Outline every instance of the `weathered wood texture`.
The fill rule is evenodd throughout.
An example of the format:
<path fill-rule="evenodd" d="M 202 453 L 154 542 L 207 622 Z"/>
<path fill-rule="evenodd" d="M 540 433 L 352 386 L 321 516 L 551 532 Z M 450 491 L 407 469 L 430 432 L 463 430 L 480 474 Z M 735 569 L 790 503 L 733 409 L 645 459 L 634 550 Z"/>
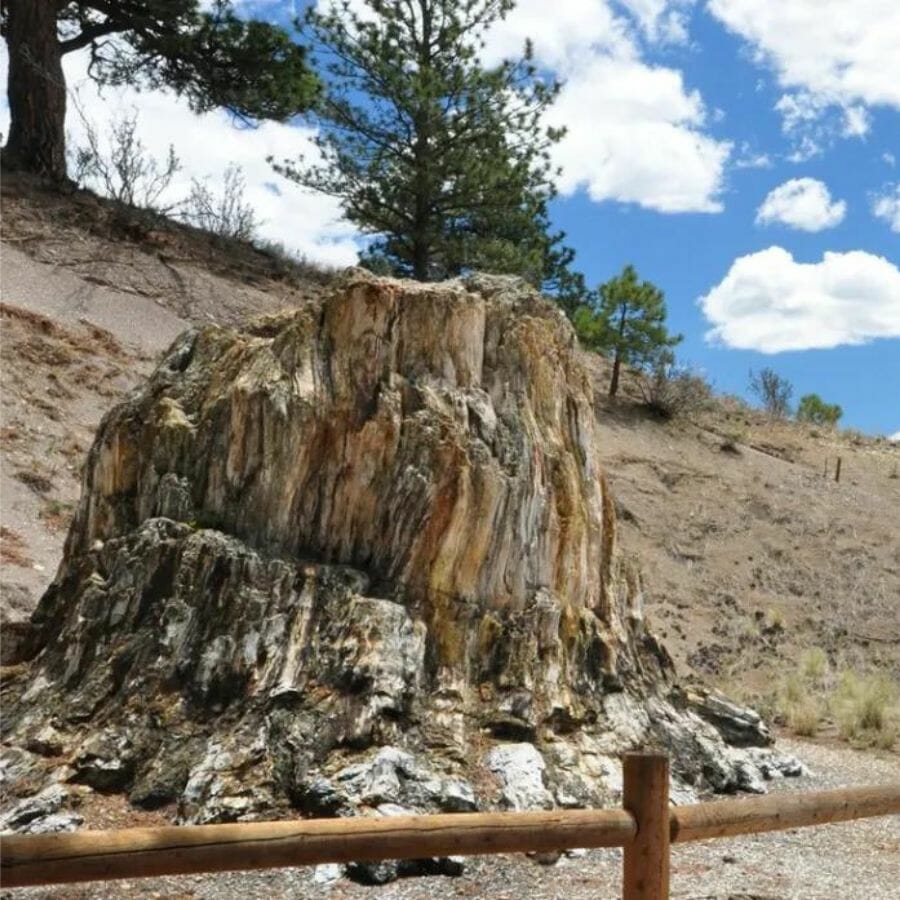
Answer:
<path fill-rule="evenodd" d="M 900 813 L 900 782 L 882 785 L 806 793 L 779 794 L 762 797 L 706 803 L 676 808 L 671 811 L 671 842 L 684 842 L 827 824 Z"/>
<path fill-rule="evenodd" d="M 580 847 L 622 846 L 633 839 L 637 829 L 631 815 L 623 810 L 570 810 L 544 812 L 469 814 L 318 820 L 133 829 L 30 836 L 11 835 L 0 838 L 0 880 L 6 888 L 40 884 L 294 866 L 332 862 L 544 851 Z"/>
<path fill-rule="evenodd" d="M 635 839 L 624 847 L 623 900 L 666 900 L 669 895 L 670 842 L 669 765 L 667 755 L 659 753 L 628 753 L 623 760 L 624 792 L 623 801 L 625 808 L 634 817 L 638 829 Z"/>

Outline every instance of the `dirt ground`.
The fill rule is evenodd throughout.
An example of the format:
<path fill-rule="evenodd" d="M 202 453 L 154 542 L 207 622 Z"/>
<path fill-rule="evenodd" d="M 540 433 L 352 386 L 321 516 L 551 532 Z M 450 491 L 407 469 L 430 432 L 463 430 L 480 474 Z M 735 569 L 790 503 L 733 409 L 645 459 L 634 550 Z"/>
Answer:
<path fill-rule="evenodd" d="M 610 404 L 601 388 L 598 414 L 606 468 L 616 497 L 620 546 L 638 559 L 644 574 L 645 602 L 652 624 L 684 673 L 709 680 L 747 697 L 765 690 L 774 678 L 792 669 L 801 653 L 814 646 L 825 650 L 832 666 L 885 672 L 900 678 L 900 443 L 791 422 L 773 422 L 761 413 L 724 398 L 690 421 L 659 422 L 633 403 Z M 600 388 L 606 385 L 606 364 L 594 355 L 591 360 Z M 840 482 L 833 480 L 838 457 L 842 461 Z"/>

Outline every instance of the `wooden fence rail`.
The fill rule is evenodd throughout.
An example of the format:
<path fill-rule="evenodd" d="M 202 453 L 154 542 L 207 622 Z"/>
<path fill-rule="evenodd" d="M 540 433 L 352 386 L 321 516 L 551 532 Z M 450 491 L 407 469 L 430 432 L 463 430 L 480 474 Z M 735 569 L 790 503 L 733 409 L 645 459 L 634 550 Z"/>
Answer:
<path fill-rule="evenodd" d="M 0 887 L 9 888 L 46 884 L 270 868 L 327 863 L 606 847 L 624 847 L 623 900 L 665 900 L 669 887 L 669 842 L 683 842 L 808 826 L 900 813 L 900 784 L 703 803 L 671 809 L 668 804 L 668 759 L 662 754 L 629 754 L 624 759 L 624 809 L 504 813 L 477 813 L 163 827 L 41 835 L 5 835 L 0 838 Z"/>

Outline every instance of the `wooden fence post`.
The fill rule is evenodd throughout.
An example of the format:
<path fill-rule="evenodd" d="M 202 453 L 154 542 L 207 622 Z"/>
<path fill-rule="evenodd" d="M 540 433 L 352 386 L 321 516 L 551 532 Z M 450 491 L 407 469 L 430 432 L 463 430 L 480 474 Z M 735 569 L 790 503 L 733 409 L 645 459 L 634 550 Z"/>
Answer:
<path fill-rule="evenodd" d="M 669 763 L 667 755 L 660 753 L 642 752 L 625 754 L 623 765 L 623 805 L 636 819 L 638 831 L 634 841 L 625 845 L 623 873 L 623 900 L 669 900 L 670 850 Z"/>
<path fill-rule="evenodd" d="M 835 482 L 839 482 L 841 474 L 842 460 L 840 456 L 837 459 L 835 473 L 835 479 L 834 477 Z"/>

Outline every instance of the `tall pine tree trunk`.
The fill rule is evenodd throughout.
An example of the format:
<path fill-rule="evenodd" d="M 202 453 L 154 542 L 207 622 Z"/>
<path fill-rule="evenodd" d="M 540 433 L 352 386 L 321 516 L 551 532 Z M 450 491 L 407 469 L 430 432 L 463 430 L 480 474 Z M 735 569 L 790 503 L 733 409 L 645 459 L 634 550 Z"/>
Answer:
<path fill-rule="evenodd" d="M 615 352 L 609 392 L 609 397 L 613 398 L 616 396 L 619 384 L 621 363 L 621 351 L 617 348 Z"/>
<path fill-rule="evenodd" d="M 9 52 L 8 93 L 11 120 L 9 137 L 2 153 L 5 166 L 61 180 L 66 179 L 65 131 L 66 93 L 60 44 L 57 35 L 56 0 L 7 0 L 8 13 L 6 38 Z"/>
<path fill-rule="evenodd" d="M 414 150 L 416 170 L 415 183 L 415 202 L 413 214 L 412 255 L 412 274 L 417 281 L 429 281 L 431 255 L 429 241 L 430 209 L 430 185 L 428 168 L 430 161 L 428 142 L 427 117 L 422 117 L 417 124 L 419 133 Z"/>
<path fill-rule="evenodd" d="M 419 281 L 427 281 L 429 273 L 429 256 L 428 247 L 424 239 L 419 238 L 415 238 L 413 246 L 413 253 L 412 270 L 413 278 Z"/>
<path fill-rule="evenodd" d="M 617 393 L 620 377 L 620 372 L 623 353 L 624 337 L 626 324 L 627 306 L 623 304 L 620 311 L 620 319 L 618 329 L 618 339 L 616 345 L 611 380 L 609 390 L 609 397 L 614 398 Z"/>

